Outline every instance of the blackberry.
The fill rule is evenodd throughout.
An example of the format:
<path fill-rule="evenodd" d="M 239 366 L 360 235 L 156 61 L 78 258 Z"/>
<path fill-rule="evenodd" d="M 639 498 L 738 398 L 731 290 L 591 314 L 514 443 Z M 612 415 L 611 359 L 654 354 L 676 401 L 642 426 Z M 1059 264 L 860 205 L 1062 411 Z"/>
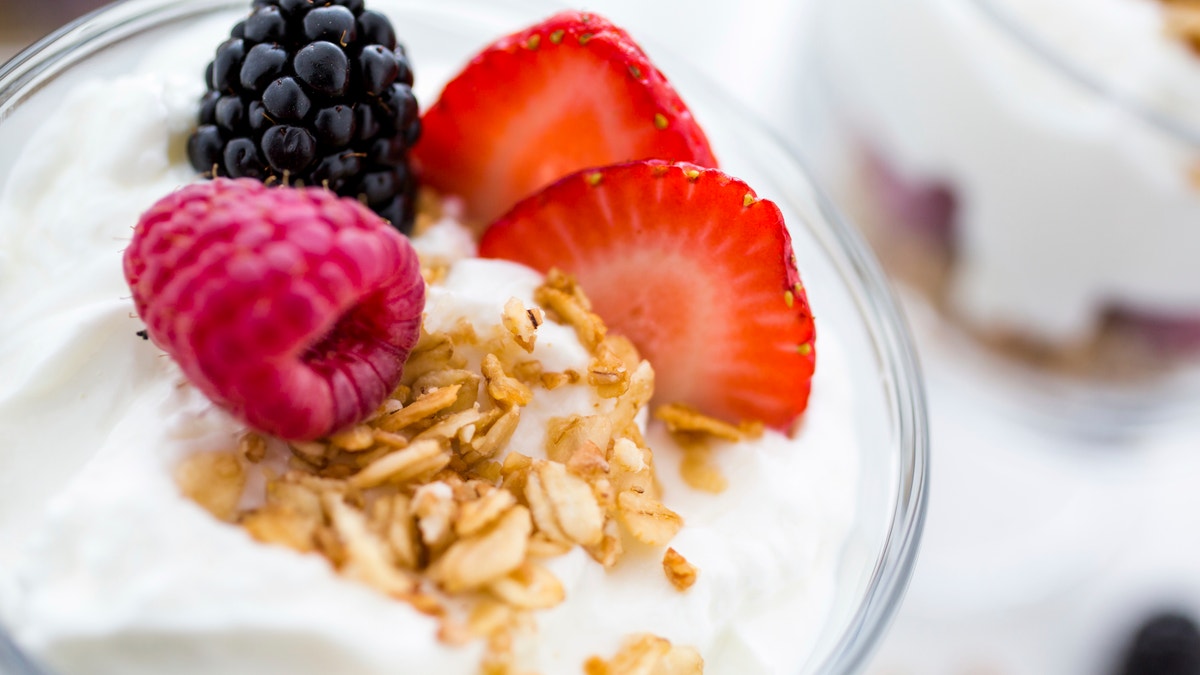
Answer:
<path fill-rule="evenodd" d="M 1165 612 L 1149 618 L 1138 630 L 1119 670 L 1119 675 L 1200 675 L 1200 630 L 1190 617 L 1174 612 Z"/>
<path fill-rule="evenodd" d="M 205 73 L 208 90 L 199 104 L 199 127 L 188 141 L 188 156 L 193 167 L 207 176 L 252 177 L 270 184 L 317 185 L 362 201 L 404 233 L 410 233 L 414 219 L 417 184 L 409 165 L 409 151 L 421 134 L 418 106 L 412 91 L 412 71 L 404 46 L 397 43 L 392 23 L 381 13 L 366 9 L 362 0 L 252 0 L 252 13 L 232 29 L 229 40 L 221 44 Z"/>

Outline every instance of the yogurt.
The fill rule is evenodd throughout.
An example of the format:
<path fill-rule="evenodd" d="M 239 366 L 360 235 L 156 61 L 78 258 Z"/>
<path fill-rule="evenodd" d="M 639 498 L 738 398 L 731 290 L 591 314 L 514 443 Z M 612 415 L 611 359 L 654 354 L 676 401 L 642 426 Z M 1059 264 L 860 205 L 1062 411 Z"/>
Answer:
<path fill-rule="evenodd" d="M 902 5 L 865 0 L 829 3 L 821 41 L 824 72 L 837 109 L 865 144 L 908 181 L 948 185 L 956 196 L 956 251 L 948 291 L 953 310 L 978 327 L 1013 332 L 1056 345 L 1086 342 L 1113 309 L 1166 318 L 1200 316 L 1200 271 L 1191 260 L 1200 246 L 1200 232 L 1194 226 L 1200 205 L 1194 170 L 1198 157 L 1195 147 L 1117 102 L 1119 96 L 1175 125 L 1200 131 L 1200 58 L 1166 35 L 1161 4 L 1136 0 L 956 2 L 952 0 L 920 0 Z M 1001 28 L 1000 22 L 980 8 L 986 5 L 1070 68 L 1115 94 L 1097 95 Z"/>
<path fill-rule="evenodd" d="M 437 641 L 437 622 L 402 603 L 338 576 L 323 559 L 257 543 L 237 527 L 220 522 L 181 495 L 173 476 L 178 464 L 193 453 L 229 449 L 244 429 L 186 383 L 176 365 L 134 334 L 140 329 L 120 271 L 123 244 L 140 213 L 167 192 L 196 179 L 181 151 L 193 121 L 205 59 L 218 41 L 206 27 L 158 46 L 130 75 L 81 82 L 37 129 L 11 167 L 0 201 L 0 391 L 0 437 L 8 442 L 0 464 L 0 616 L 22 646 L 65 675 L 80 673 L 475 673 L 481 646 L 450 647 Z M 759 440 L 716 449 L 717 462 L 731 485 L 718 496 L 687 487 L 679 474 L 683 453 L 656 422 L 646 428 L 665 502 L 687 521 L 671 545 L 701 570 L 696 586 L 680 594 L 663 577 L 660 552 L 627 555 L 611 573 L 578 550 L 548 563 L 566 589 L 566 602 L 537 616 L 537 632 L 521 650 L 523 666 L 545 673 L 579 673 L 587 656 L 611 656 L 627 635 L 647 631 L 701 651 L 709 673 L 794 672 L 814 651 L 841 596 L 840 567 L 861 564 L 869 552 L 848 546 L 855 520 L 860 473 L 854 380 L 834 330 L 823 330 L 820 365 L 802 431 L 793 439 L 769 431 Z M 449 326 L 464 318 L 482 326 L 498 323 L 505 301 L 515 296 L 529 306 L 541 276 L 516 264 L 471 259 L 468 242 L 446 221 L 416 245 L 458 261 L 430 292 L 425 325 Z M 601 404 L 589 391 L 566 387 L 535 399 L 511 443 L 536 456 L 547 418 L 591 411 Z M 587 354 L 569 329 L 545 324 L 536 355 L 547 364 L 587 367 Z"/>

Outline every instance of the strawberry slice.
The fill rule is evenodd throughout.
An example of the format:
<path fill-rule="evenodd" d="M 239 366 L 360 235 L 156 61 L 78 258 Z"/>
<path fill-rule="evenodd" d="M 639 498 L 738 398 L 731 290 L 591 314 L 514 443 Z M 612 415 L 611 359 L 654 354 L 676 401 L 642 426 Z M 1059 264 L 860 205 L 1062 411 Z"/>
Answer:
<path fill-rule="evenodd" d="M 791 241 L 779 209 L 770 201 L 762 200 L 744 183 L 714 169 L 655 161 L 643 161 L 578 172 L 521 202 L 487 230 L 480 244 L 480 256 L 512 259 L 544 272 L 556 267 L 574 276 L 591 298 L 594 309 L 614 331 L 631 339 L 656 370 L 656 399 L 662 403 L 684 402 L 706 413 L 730 420 L 757 420 L 786 431 L 806 408 L 815 363 L 813 318 L 795 264 Z"/>
<path fill-rule="evenodd" d="M 717 167 L 706 137 L 670 84 L 624 31 L 596 15 L 570 11 L 558 14 L 529 29 L 501 39 L 480 53 L 446 86 L 438 101 L 424 114 L 422 138 L 413 151 L 424 182 L 445 193 L 458 195 L 466 201 L 468 219 L 484 226 L 523 198 L 567 174 L 585 168 L 651 157 Z"/>

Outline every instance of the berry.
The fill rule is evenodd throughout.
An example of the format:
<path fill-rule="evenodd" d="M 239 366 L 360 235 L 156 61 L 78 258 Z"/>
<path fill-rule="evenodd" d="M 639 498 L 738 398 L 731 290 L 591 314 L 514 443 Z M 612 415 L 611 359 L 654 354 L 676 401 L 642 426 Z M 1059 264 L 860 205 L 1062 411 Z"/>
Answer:
<path fill-rule="evenodd" d="M 1140 627 L 1126 656 L 1120 675 L 1195 675 L 1200 672 L 1200 631 L 1191 619 L 1181 614 L 1170 612 L 1151 617 Z"/>
<path fill-rule="evenodd" d="M 223 156 L 224 142 L 219 129 L 212 125 L 204 125 L 199 128 L 197 132 L 190 137 L 188 144 L 188 152 L 189 160 L 193 166 L 200 166 L 207 165 L 211 167 L 223 162 Z"/>
<path fill-rule="evenodd" d="M 263 179 L 266 173 L 266 168 L 259 152 L 257 144 L 252 140 L 247 138 L 236 138 L 226 143 L 222 161 L 231 177 Z"/>
<path fill-rule="evenodd" d="M 305 38 L 313 42 L 324 41 L 344 45 L 352 43 L 357 40 L 357 27 L 356 18 L 352 11 L 344 7 L 336 6 L 314 8 L 305 16 L 304 25 Z"/>
<path fill-rule="evenodd" d="M 359 157 L 352 154 L 334 154 L 320 159 L 316 167 L 312 170 L 311 174 L 315 181 L 322 184 L 326 184 L 336 192 L 342 192 L 348 181 L 360 173 L 362 165 Z M 387 214 L 380 213 L 393 223 L 402 221 L 388 218 Z"/>
<path fill-rule="evenodd" d="M 381 45 L 389 51 L 395 51 L 398 45 L 395 33 L 391 23 L 385 16 L 378 12 L 367 10 L 360 13 L 357 20 L 359 33 L 367 43 Z"/>
<path fill-rule="evenodd" d="M 378 95 L 386 91 L 397 79 L 400 73 L 399 64 L 390 51 L 379 45 L 375 45 L 363 50 L 359 57 L 360 74 L 365 92 L 371 95 Z"/>
<path fill-rule="evenodd" d="M 267 162 L 274 171 L 288 175 L 301 172 L 310 166 L 316 158 L 316 141 L 310 132 L 303 128 L 282 126 L 271 127 L 263 137 L 262 148 Z"/>
<path fill-rule="evenodd" d="M 371 146 L 368 152 L 368 157 L 373 161 L 383 164 L 395 164 L 395 158 L 401 155 L 407 146 L 401 139 L 381 139 L 375 141 Z"/>
<path fill-rule="evenodd" d="M 303 87 L 293 77 L 285 77 L 277 80 L 268 86 L 262 97 L 262 101 L 265 111 L 272 120 L 278 123 L 289 122 L 304 122 L 312 108 L 312 103 L 310 98 Z"/>
<path fill-rule="evenodd" d="M 268 188 L 257 181 L 219 179 L 186 187 L 160 201 L 141 218 L 124 258 L 125 276 L 151 340 L 173 358 L 194 385 L 215 402 L 257 429 L 288 439 L 307 440 L 322 437 L 360 421 L 375 410 L 398 384 L 404 363 L 419 334 L 425 289 L 415 252 L 405 238 L 356 201 L 319 189 Z"/>
<path fill-rule="evenodd" d="M 377 121 L 375 110 L 372 106 L 359 106 L 356 110 L 356 122 L 359 140 L 365 142 L 380 136 L 382 132 L 382 127 Z"/>
<path fill-rule="evenodd" d="M 221 96 L 219 92 L 209 91 L 202 97 L 199 117 L 201 125 L 210 125 L 215 124 L 215 107 Z"/>
<path fill-rule="evenodd" d="M 417 197 L 415 183 L 409 182 L 404 192 L 394 197 L 390 201 L 373 208 L 382 216 L 390 222 L 400 222 L 414 217 Z"/>
<path fill-rule="evenodd" d="M 267 6 L 275 6 L 279 7 L 285 18 L 291 21 L 298 17 L 302 17 L 304 13 L 313 7 L 313 0 L 253 0 L 252 5 L 255 8 Z"/>
<path fill-rule="evenodd" d="M 396 193 L 397 185 L 399 178 L 394 171 L 385 171 L 366 174 L 360 178 L 359 192 L 365 196 L 369 205 L 381 205 L 387 201 Z"/>
<path fill-rule="evenodd" d="M 503 38 L 480 53 L 445 88 L 439 100 L 426 112 L 423 121 L 423 136 L 414 153 L 424 181 L 441 191 L 463 197 L 469 218 L 482 226 L 503 213 L 519 200 L 564 175 L 580 169 L 633 160 L 653 158 L 716 167 L 716 162 L 705 136 L 676 92 L 626 33 L 596 15 L 565 11 L 523 32 Z"/>
<path fill-rule="evenodd" d="M 328 146 L 344 146 L 349 144 L 354 138 L 356 130 L 354 111 L 350 106 L 338 105 L 318 111 L 315 118 L 313 127 L 319 141 Z"/>
<path fill-rule="evenodd" d="M 381 106 L 385 113 L 387 122 L 393 129 L 406 129 L 417 123 L 419 114 L 419 107 L 410 87 L 395 82 L 380 98 Z"/>
<path fill-rule="evenodd" d="M 256 43 L 272 43 L 279 42 L 285 39 L 287 35 L 287 21 L 278 7 L 268 5 L 255 9 L 243 25 L 243 39 Z"/>
<path fill-rule="evenodd" d="M 212 70 L 209 79 L 210 90 L 223 93 L 235 91 L 246 50 L 244 40 L 235 38 L 225 42 L 217 49 L 216 56 L 211 65 Z"/>
<path fill-rule="evenodd" d="M 349 84 L 350 76 L 350 65 L 349 60 L 342 48 L 330 42 L 320 41 L 305 46 L 296 54 L 293 65 L 298 78 L 314 92 L 330 97 L 338 97 L 344 95 Z"/>
<path fill-rule="evenodd" d="M 275 44 L 258 44 L 251 48 L 244 60 L 241 69 L 239 79 L 243 91 L 254 92 L 261 92 L 272 82 L 285 74 L 289 58 L 287 51 Z"/>
<path fill-rule="evenodd" d="M 345 7 L 351 11 L 356 17 L 363 12 L 365 7 L 363 0 L 332 0 L 332 4 L 335 5 Z"/>
<path fill-rule="evenodd" d="M 412 87 L 412 71 L 404 48 L 396 43 L 395 32 L 386 15 L 365 9 L 362 0 L 253 0 L 251 13 L 234 27 L 231 39 L 221 44 L 206 71 L 208 90 L 199 104 L 199 126 L 188 146 L 193 168 L 209 177 L 254 177 L 271 185 L 322 186 L 378 206 L 378 213 L 390 219 L 401 232 L 411 231 L 415 214 L 416 173 L 410 170 L 410 150 L 419 139 L 422 126 Z M 361 185 L 379 186 L 378 180 L 361 180 L 370 173 L 402 176 L 404 181 L 393 181 L 390 195 L 354 193 Z"/>
<path fill-rule="evenodd" d="M 758 199 L 747 185 L 714 169 L 655 161 L 641 161 L 576 173 L 524 200 L 487 229 L 480 244 L 480 256 L 514 260 L 544 272 L 556 267 L 574 276 L 612 330 L 630 338 L 656 370 L 656 397 L 663 402 L 684 402 L 709 414 L 732 420 L 754 419 L 786 431 L 806 408 L 815 363 L 813 318 L 796 267 L 790 238 L 779 209 L 770 201 Z"/>
<path fill-rule="evenodd" d="M 261 135 L 272 126 L 272 120 L 268 117 L 265 106 L 261 101 L 256 100 L 251 102 L 247 110 L 247 124 L 256 136 Z"/>
<path fill-rule="evenodd" d="M 232 135 L 240 132 L 246 119 L 245 105 L 238 96 L 222 96 L 215 106 L 215 122 L 219 129 Z"/>

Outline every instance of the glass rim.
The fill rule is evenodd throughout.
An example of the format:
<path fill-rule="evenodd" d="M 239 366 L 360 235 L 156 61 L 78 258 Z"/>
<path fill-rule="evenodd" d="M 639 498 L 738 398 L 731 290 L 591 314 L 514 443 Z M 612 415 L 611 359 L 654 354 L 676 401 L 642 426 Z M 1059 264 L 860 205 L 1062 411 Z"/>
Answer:
<path fill-rule="evenodd" d="M 721 96 L 721 102 L 748 122 L 752 130 L 771 140 L 809 182 L 816 199 L 819 219 L 806 219 L 805 225 L 837 261 L 837 270 L 859 303 L 867 332 L 880 358 L 899 449 L 899 463 L 891 484 L 895 492 L 888 527 L 862 598 L 827 657 L 816 665 L 815 673 L 834 675 L 861 672 L 886 632 L 901 604 L 912 575 L 926 515 L 929 475 L 930 441 L 924 385 L 908 324 L 883 269 L 860 233 L 841 215 L 800 154 L 746 105 L 730 96 Z M 31 93 L 64 69 L 115 42 L 114 33 L 133 34 L 168 22 L 246 5 L 244 0 L 117 0 L 71 22 L 40 39 L 0 65 L 0 124 L 10 114 L 14 96 L 32 85 Z M 0 625 L 0 664 L 19 668 L 15 675 L 53 675 L 29 659 Z M 723 91 L 717 83 L 681 58 L 671 67 L 689 70 L 690 78 L 711 91 Z"/>
<path fill-rule="evenodd" d="M 841 640 L 814 672 L 825 675 L 861 672 L 885 635 L 901 605 L 917 561 L 918 546 L 925 524 L 930 473 L 930 436 L 925 388 L 909 325 L 887 277 L 863 236 L 836 207 L 805 161 L 779 134 L 759 121 L 756 115 L 745 109 L 747 116 L 754 120 L 759 129 L 777 141 L 812 183 L 821 217 L 820 225 L 837 245 L 862 287 L 862 298 L 870 311 L 864 313 L 871 334 L 882 353 L 895 398 L 893 402 L 899 428 L 901 453 L 891 525 L 860 607 L 844 630 Z"/>
<path fill-rule="evenodd" d="M 997 0 L 969 0 L 966 5 L 974 7 L 982 18 L 994 27 L 1015 46 L 1031 55 L 1045 67 L 1092 95 L 1111 103 L 1136 119 L 1164 134 L 1188 145 L 1200 147 L 1200 125 L 1189 123 L 1159 109 L 1154 105 L 1133 96 L 1108 82 L 1098 73 L 1074 61 L 1063 54 L 1049 42 L 1037 36 L 1003 8 Z"/>

